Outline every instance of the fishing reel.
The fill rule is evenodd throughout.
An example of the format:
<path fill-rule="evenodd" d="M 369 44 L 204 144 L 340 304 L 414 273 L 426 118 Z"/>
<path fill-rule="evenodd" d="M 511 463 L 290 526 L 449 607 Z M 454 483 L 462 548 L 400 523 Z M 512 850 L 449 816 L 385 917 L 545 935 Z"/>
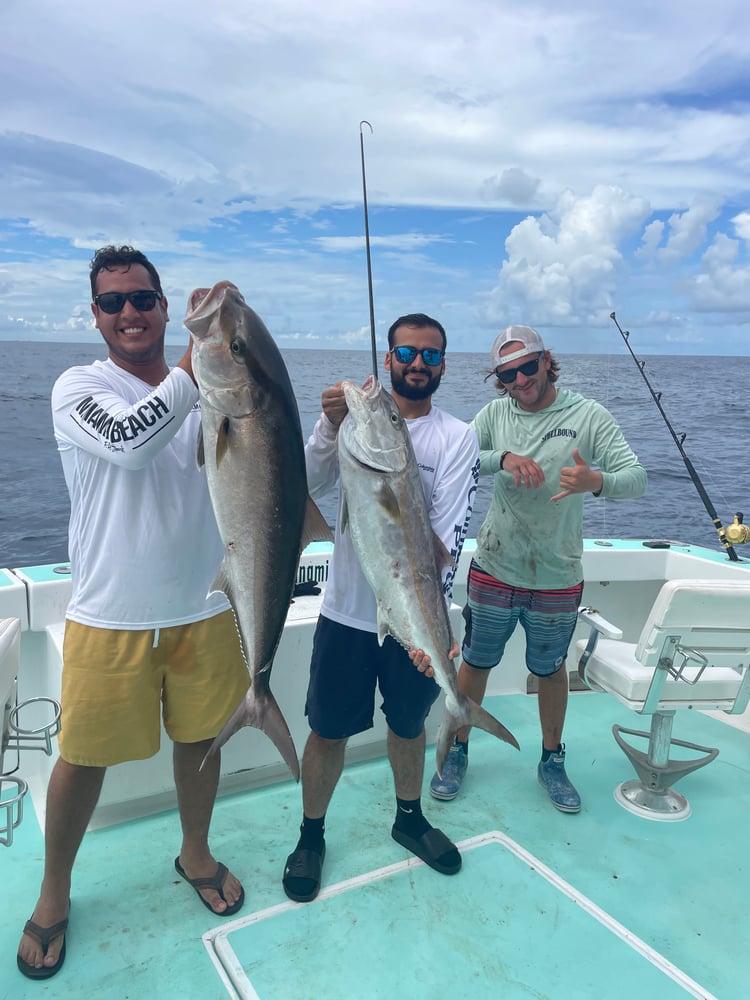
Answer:
<path fill-rule="evenodd" d="M 725 527 L 724 531 L 727 542 L 733 545 L 742 544 L 750 542 L 750 525 L 743 524 L 743 512 L 736 512 L 733 523 Z"/>

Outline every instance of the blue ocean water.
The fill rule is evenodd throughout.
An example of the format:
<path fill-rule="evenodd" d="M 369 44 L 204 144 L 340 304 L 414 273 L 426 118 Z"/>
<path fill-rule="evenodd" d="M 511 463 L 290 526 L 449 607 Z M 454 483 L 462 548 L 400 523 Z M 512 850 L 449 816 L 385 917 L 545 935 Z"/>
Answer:
<path fill-rule="evenodd" d="M 63 369 L 107 356 L 103 343 L 0 342 L 0 567 L 16 567 L 67 561 L 68 498 L 53 436 L 49 400 L 52 385 Z M 597 399 L 615 415 L 632 447 L 649 472 L 647 496 L 633 502 L 586 498 L 583 533 L 590 538 L 667 538 L 720 548 L 718 537 L 681 456 L 635 362 L 626 354 L 603 355 L 560 355 L 560 385 Z M 648 357 L 645 371 L 677 435 L 686 434 L 683 447 L 724 525 L 730 522 L 737 511 L 746 511 L 750 522 L 750 475 L 746 453 L 747 386 L 750 381 L 750 357 Z M 370 373 L 371 352 L 291 349 L 283 353 L 296 392 L 304 435 L 308 435 L 319 414 L 322 389 L 343 377 L 361 381 Z M 491 381 L 485 384 L 486 353 L 448 353 L 445 377 L 435 397 L 436 404 L 466 421 L 495 396 Z M 469 533 L 475 536 L 490 503 L 491 479 L 482 478 Z M 330 524 L 335 519 L 336 499 L 334 495 L 319 505 Z M 183 354 L 181 346 L 167 349 L 171 364 Z"/>

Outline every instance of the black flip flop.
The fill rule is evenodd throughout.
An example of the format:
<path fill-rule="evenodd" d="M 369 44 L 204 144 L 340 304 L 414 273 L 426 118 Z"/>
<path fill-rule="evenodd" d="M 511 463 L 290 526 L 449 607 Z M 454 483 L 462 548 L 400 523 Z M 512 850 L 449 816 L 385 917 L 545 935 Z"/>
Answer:
<path fill-rule="evenodd" d="M 443 874 L 450 875 L 458 873 L 462 865 L 461 857 L 456 847 L 441 830 L 431 827 L 418 838 L 412 837 L 400 830 L 394 825 L 391 832 L 392 838 L 398 843 L 422 860 L 430 867 Z"/>
<path fill-rule="evenodd" d="M 29 919 L 24 926 L 24 933 L 34 938 L 42 947 L 44 956 L 46 956 L 49 945 L 54 938 L 66 932 L 69 921 L 67 917 L 65 919 L 49 927 L 42 927 Z M 17 953 L 17 963 L 19 971 L 29 979 L 42 980 L 50 978 L 58 973 L 62 967 L 66 956 L 66 942 L 64 938 L 57 962 L 52 966 L 43 966 L 38 968 L 28 963 Z"/>
<path fill-rule="evenodd" d="M 282 883 L 286 895 L 295 902 L 310 902 L 319 894 L 323 863 L 325 856 L 325 843 L 320 852 L 304 848 L 298 848 L 289 855 L 285 865 Z"/>
<path fill-rule="evenodd" d="M 227 902 L 223 892 L 223 883 L 228 871 L 227 867 L 219 861 L 216 873 L 211 877 L 205 877 L 192 879 L 188 877 L 180 863 L 178 855 L 174 862 L 175 868 L 178 874 L 194 888 L 203 905 L 218 917 L 231 916 L 238 912 L 244 903 L 245 899 L 244 888 L 241 887 L 241 892 L 239 897 L 233 905 L 228 905 L 224 911 L 216 911 L 211 905 L 198 891 L 203 888 L 210 888 L 216 891 L 223 901 Z"/>

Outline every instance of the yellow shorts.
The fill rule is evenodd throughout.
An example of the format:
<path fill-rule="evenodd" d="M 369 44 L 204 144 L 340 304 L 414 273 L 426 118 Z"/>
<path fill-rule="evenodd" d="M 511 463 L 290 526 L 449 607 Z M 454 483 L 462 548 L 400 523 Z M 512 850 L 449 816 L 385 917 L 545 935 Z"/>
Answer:
<path fill-rule="evenodd" d="M 233 613 L 228 611 L 208 619 L 175 627 L 136 631 L 103 629 L 66 621 L 63 650 L 62 711 L 59 751 L 66 762 L 88 766 L 106 766 L 153 756 L 160 748 L 161 710 L 163 705 L 164 728 L 174 742 L 192 743 L 215 738 L 248 689 L 250 678 L 241 649 Z"/>

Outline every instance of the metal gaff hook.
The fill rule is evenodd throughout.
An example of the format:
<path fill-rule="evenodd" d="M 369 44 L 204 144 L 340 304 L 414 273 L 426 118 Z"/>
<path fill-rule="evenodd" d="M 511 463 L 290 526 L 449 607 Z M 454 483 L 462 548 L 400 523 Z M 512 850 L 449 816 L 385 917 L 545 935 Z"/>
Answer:
<path fill-rule="evenodd" d="M 362 126 L 367 125 L 373 134 L 373 129 L 370 121 L 362 120 L 359 124 L 362 180 L 364 212 L 366 259 L 367 265 L 369 306 L 373 375 L 378 381 L 378 370 L 374 312 L 373 291 L 368 212 L 364 149 L 363 132 Z"/>

